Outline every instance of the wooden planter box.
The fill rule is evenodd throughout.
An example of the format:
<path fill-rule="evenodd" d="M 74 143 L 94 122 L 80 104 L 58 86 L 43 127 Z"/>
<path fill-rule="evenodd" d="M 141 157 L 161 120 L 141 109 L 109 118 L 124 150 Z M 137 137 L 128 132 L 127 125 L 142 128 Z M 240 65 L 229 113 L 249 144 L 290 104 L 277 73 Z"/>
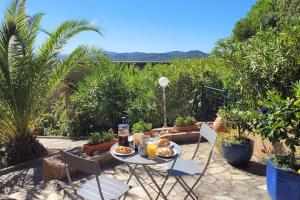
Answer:
<path fill-rule="evenodd" d="M 49 157 L 43 159 L 43 180 L 45 181 L 49 181 L 55 179 L 59 180 L 63 180 L 67 177 L 65 168 L 64 163 L 63 161 L 55 157 Z M 109 153 L 111 152 L 105 152 L 101 154 L 96 156 L 90 157 L 86 157 L 86 159 L 94 160 L 98 162 L 101 165 L 105 165 L 117 162 L 117 160 Z M 75 173 L 76 173 L 77 170 L 73 168 L 69 167 L 68 168 L 71 175 Z"/>
<path fill-rule="evenodd" d="M 173 131 L 174 133 L 187 132 L 199 131 L 200 127 L 200 126 L 195 124 L 195 125 L 179 126 L 180 127 L 175 126 L 173 127 Z"/>
<path fill-rule="evenodd" d="M 67 177 L 65 167 L 63 161 L 60 160 L 55 158 L 49 157 L 50 158 L 45 158 L 43 161 L 43 180 L 45 181 L 49 181 L 54 179 L 61 180 L 65 179 Z M 74 168 L 68 167 L 69 171 L 71 175 L 75 173 L 76 171 Z"/>
<path fill-rule="evenodd" d="M 85 144 L 83 146 L 83 150 L 86 154 L 91 155 L 93 152 L 98 151 L 100 153 L 104 152 L 109 150 L 111 146 L 115 144 L 115 143 L 119 141 L 117 139 L 113 139 L 112 141 L 99 144 L 95 145 Z"/>

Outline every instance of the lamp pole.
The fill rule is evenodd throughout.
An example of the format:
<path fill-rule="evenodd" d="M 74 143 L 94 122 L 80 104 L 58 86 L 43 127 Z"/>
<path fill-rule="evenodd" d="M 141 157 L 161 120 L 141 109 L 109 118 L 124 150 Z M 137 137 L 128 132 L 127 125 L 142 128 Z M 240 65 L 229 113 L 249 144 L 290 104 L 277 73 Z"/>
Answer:
<path fill-rule="evenodd" d="M 164 123 L 163 127 L 166 128 L 167 126 L 167 120 L 166 105 L 166 100 L 165 87 L 162 88 L 163 92 L 163 100 L 164 108 L 163 106 L 164 116 Z"/>
<path fill-rule="evenodd" d="M 165 89 L 169 83 L 169 82 L 168 78 L 164 77 L 161 77 L 159 80 L 159 85 L 161 86 L 163 93 L 163 106 L 164 118 L 164 122 L 163 127 L 166 128 L 167 126 L 167 120 L 166 105 L 166 98 Z"/>

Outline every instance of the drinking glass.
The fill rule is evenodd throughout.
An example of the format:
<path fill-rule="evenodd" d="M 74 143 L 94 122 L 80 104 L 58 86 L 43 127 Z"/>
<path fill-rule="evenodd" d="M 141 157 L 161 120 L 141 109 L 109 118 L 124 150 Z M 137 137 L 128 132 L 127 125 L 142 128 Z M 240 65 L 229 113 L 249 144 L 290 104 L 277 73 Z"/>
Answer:
<path fill-rule="evenodd" d="M 136 150 L 138 147 L 142 142 L 142 133 L 134 133 L 133 138 L 133 143 Z"/>
<path fill-rule="evenodd" d="M 155 144 L 151 143 L 150 142 L 147 146 L 147 149 L 148 159 L 154 159 L 156 156 L 156 152 L 157 146 Z"/>

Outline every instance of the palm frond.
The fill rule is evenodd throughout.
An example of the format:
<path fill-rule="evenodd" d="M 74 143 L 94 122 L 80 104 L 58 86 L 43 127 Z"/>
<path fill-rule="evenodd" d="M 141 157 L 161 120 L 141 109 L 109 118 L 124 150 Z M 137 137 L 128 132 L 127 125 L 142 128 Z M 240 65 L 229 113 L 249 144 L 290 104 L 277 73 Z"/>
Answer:
<path fill-rule="evenodd" d="M 29 101 L 33 103 L 31 105 L 31 112 L 30 112 L 33 116 L 29 117 L 32 119 L 30 123 L 30 127 L 34 127 L 35 124 L 38 119 L 38 116 L 42 114 L 46 108 L 49 100 L 53 92 L 56 87 L 71 71 L 81 67 L 86 66 L 86 64 L 95 60 L 98 55 L 103 55 L 103 51 L 96 48 L 91 48 L 82 45 L 78 47 L 70 54 L 59 63 L 56 64 L 47 75 L 48 76 L 43 76 L 33 82 L 36 84 L 32 87 L 32 93 L 40 95 L 32 95 L 33 98 Z"/>
<path fill-rule="evenodd" d="M 71 70 L 85 62 L 98 52 L 96 50 L 81 46 L 76 49 L 65 59 L 59 62 L 59 55 L 65 44 L 75 35 L 83 31 L 94 31 L 101 34 L 100 29 L 92 25 L 86 20 L 73 20 L 64 22 L 56 29 L 50 33 L 44 44 L 40 47 L 38 52 L 35 51 L 36 40 L 37 36 L 41 29 L 40 24 L 44 13 L 38 13 L 30 17 L 26 15 L 26 0 L 12 0 L 6 11 L 2 22 L 0 26 L 0 100 L 8 110 L 7 122 L 0 121 L 0 139 L 6 131 L 10 132 L 14 134 L 25 134 L 29 133 L 32 126 L 41 113 L 45 110 L 49 99 L 55 87 Z"/>
<path fill-rule="evenodd" d="M 63 22 L 58 28 L 51 33 L 49 34 L 51 35 L 42 46 L 40 50 L 40 56 L 44 58 L 45 57 L 49 59 L 54 58 L 55 58 L 60 51 L 70 38 L 71 38 L 75 35 L 83 31 L 94 31 L 100 34 L 101 34 L 101 32 L 99 28 L 90 24 L 89 21 L 85 20 L 71 20 L 69 21 Z"/>

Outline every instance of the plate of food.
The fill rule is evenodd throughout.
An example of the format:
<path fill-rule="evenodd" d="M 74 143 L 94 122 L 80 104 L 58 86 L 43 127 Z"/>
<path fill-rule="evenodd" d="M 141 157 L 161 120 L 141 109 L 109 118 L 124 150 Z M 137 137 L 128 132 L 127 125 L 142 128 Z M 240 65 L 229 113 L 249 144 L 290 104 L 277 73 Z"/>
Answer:
<path fill-rule="evenodd" d="M 164 147 L 162 148 L 158 148 L 156 151 L 157 156 L 165 158 L 168 158 L 173 156 L 177 154 L 176 150 L 168 147 Z"/>
<path fill-rule="evenodd" d="M 126 156 L 131 155 L 135 153 L 135 151 L 132 147 L 118 146 L 113 149 L 113 153 L 116 155 L 122 156 Z"/>
<path fill-rule="evenodd" d="M 158 140 L 155 142 L 155 146 L 156 144 L 158 148 L 167 147 L 172 147 L 173 146 L 173 142 L 165 138 L 163 138 Z"/>

